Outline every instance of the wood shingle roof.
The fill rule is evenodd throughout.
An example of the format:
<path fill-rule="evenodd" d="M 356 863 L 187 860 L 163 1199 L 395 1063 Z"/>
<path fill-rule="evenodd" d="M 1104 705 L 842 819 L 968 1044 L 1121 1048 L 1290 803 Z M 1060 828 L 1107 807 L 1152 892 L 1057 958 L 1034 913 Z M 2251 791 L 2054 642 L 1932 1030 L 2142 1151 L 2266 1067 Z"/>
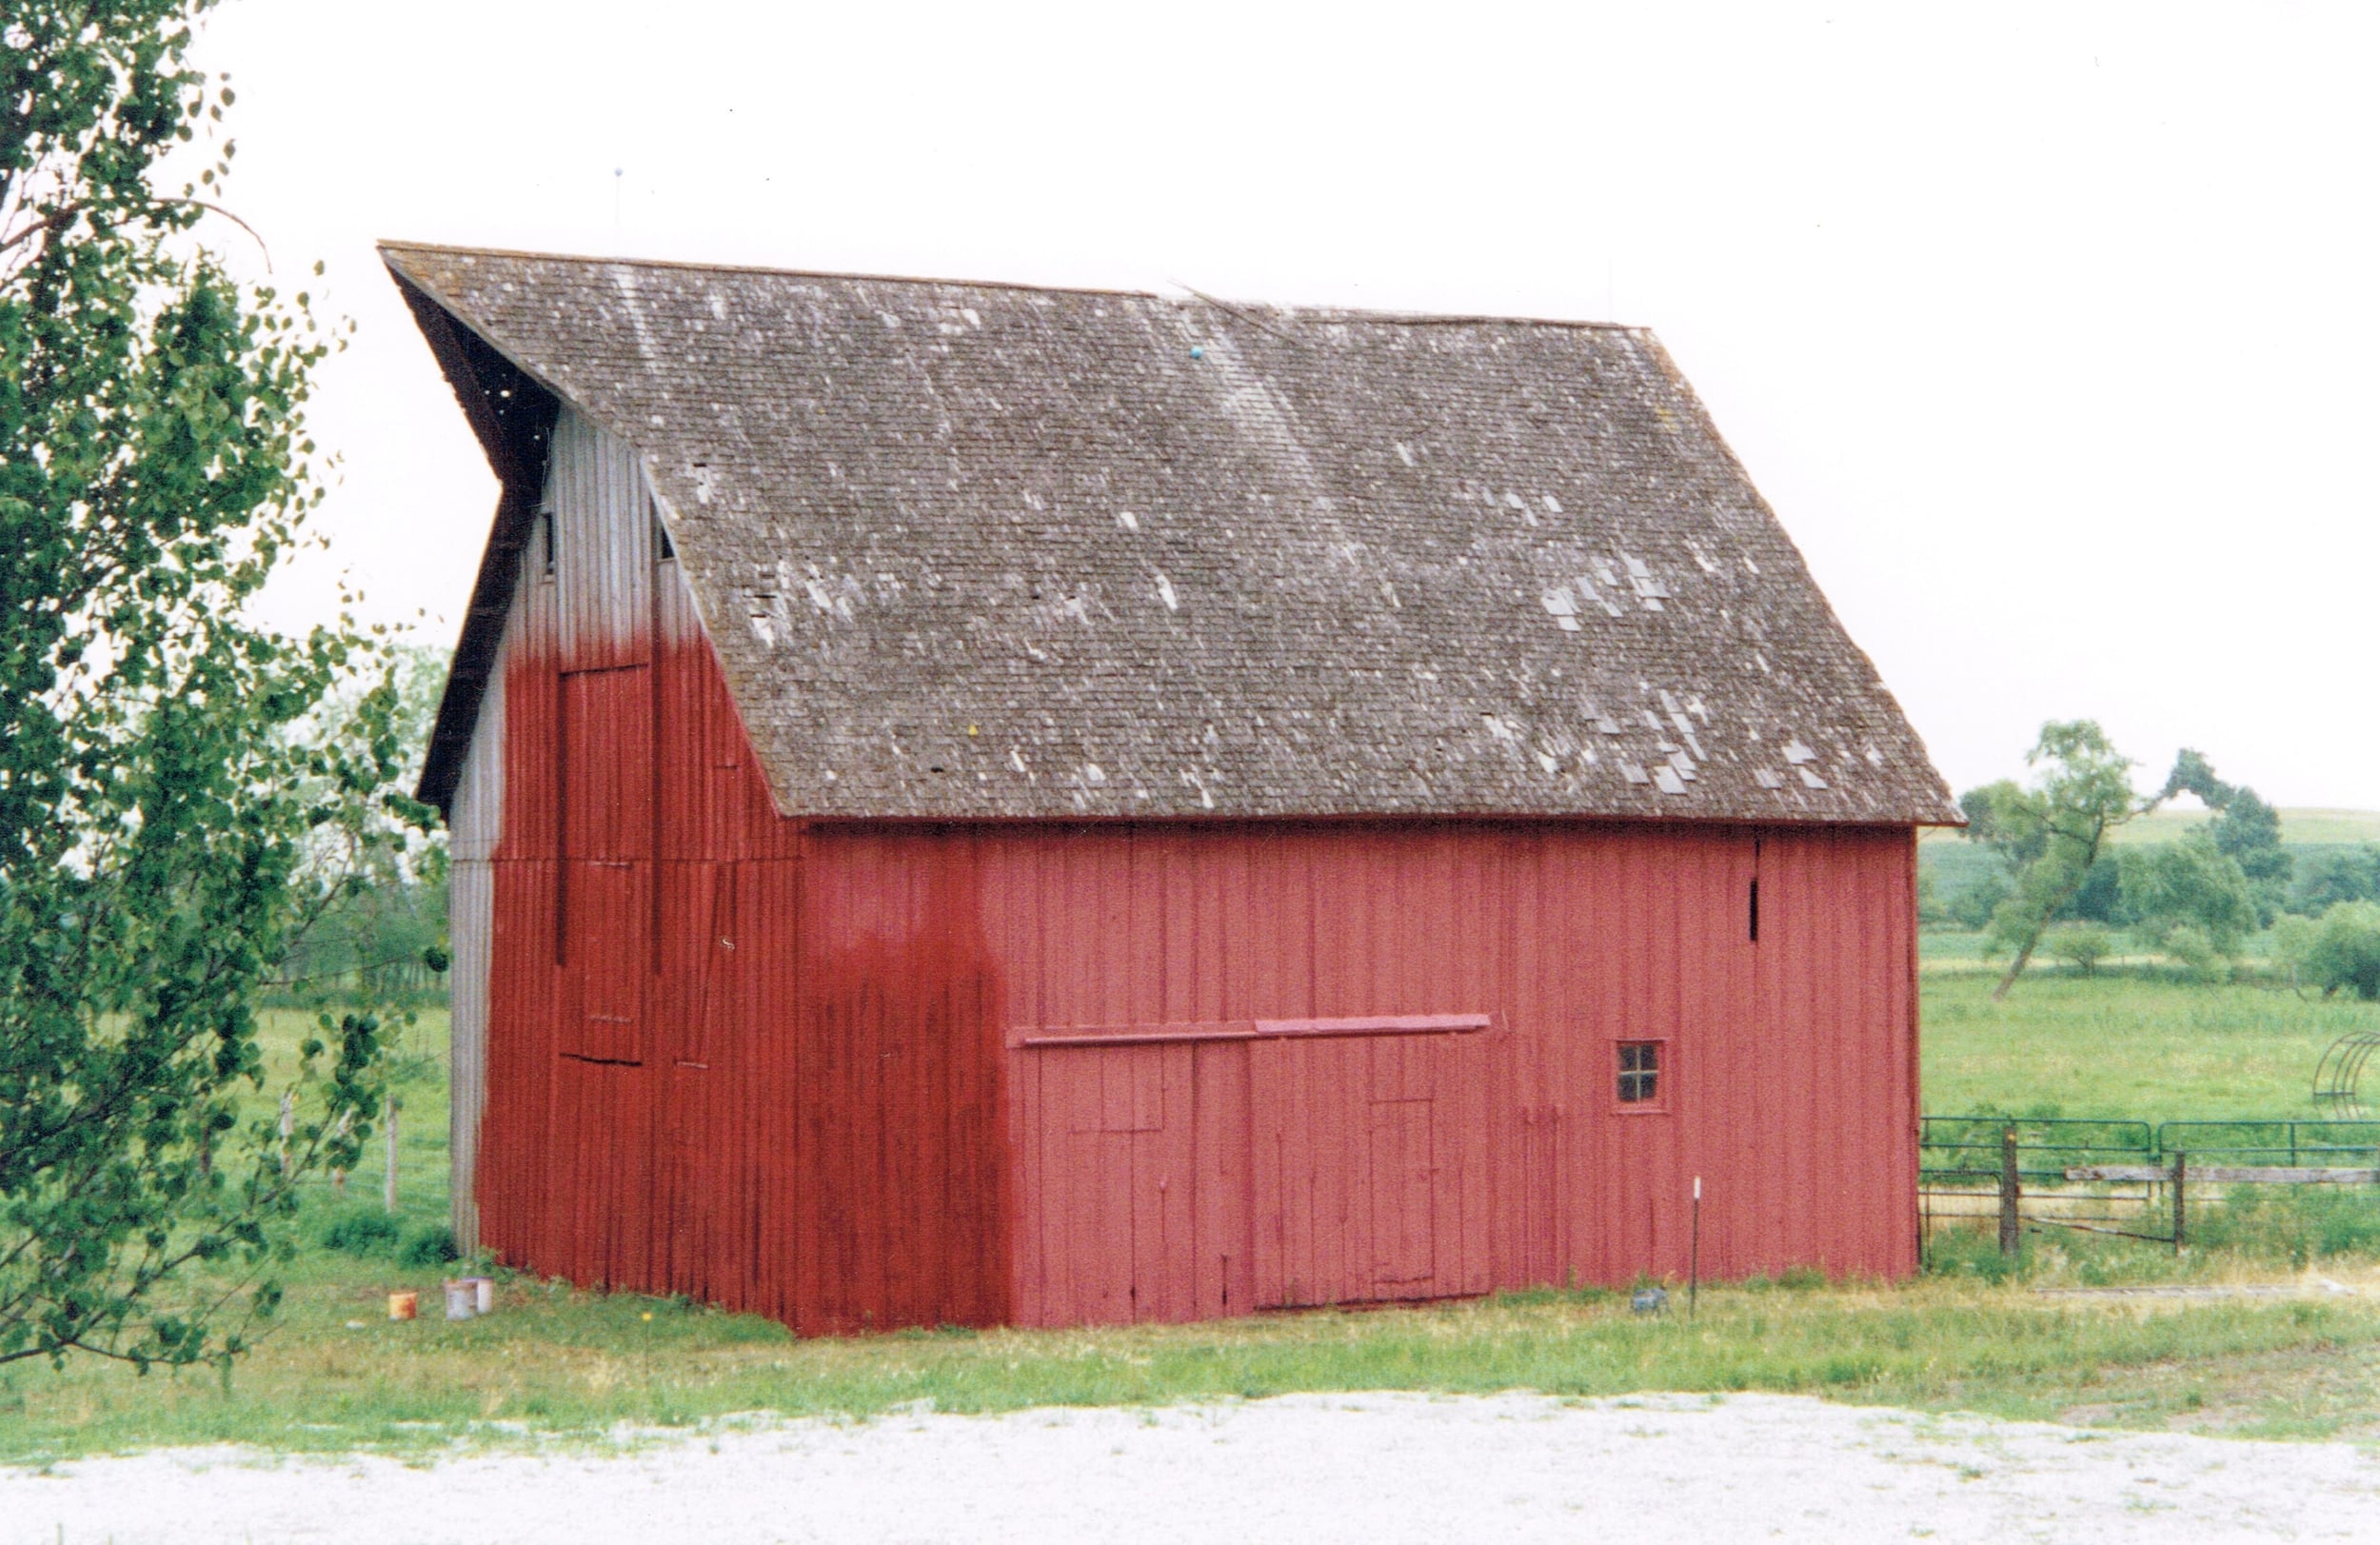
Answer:
<path fill-rule="evenodd" d="M 1528 814 L 1775 822 L 1955 822 L 1959 815 L 1919 740 L 1653 335 L 1624 327 L 1260 307 L 1144 295 L 595 260 L 388 245 L 383 256 L 422 313 L 443 313 L 527 378 L 638 448 L 716 651 L 783 812 L 828 819 Z M 435 750 L 424 792 L 442 799 Z"/>

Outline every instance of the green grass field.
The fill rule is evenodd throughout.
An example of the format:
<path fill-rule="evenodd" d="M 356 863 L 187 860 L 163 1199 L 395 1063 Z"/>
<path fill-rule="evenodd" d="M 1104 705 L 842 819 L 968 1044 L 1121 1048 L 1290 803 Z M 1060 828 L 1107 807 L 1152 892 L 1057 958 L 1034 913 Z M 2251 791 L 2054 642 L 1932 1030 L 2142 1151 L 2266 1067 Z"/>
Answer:
<path fill-rule="evenodd" d="M 1635 1317 L 1619 1295 L 1550 1291 L 1418 1309 L 1279 1315 L 1209 1325 L 1079 1332 L 944 1332 L 802 1342 L 774 1323 L 672 1301 L 508 1277 L 499 1316 L 451 1325 L 435 1317 L 439 1265 L 405 1266 L 394 1250 L 354 1255 L 320 1242 L 334 1218 L 376 1209 L 382 1174 L 377 1139 L 344 1199 L 319 1185 L 300 1223 L 307 1240 L 275 1327 L 224 1388 L 212 1373 L 141 1377 L 93 1362 L 0 1369 L 0 1461 L 37 1462 L 95 1451 L 226 1440 L 283 1450 L 428 1452 L 598 1441 L 621 1428 L 675 1429 L 754 1411 L 862 1417 L 924 1399 L 951 1412 L 1245 1397 L 1297 1391 L 1534 1389 L 1560 1395 L 1758 1389 L 1924 1408 L 2276 1436 L 2380 1436 L 2379 1213 L 2347 1219 L 2275 1214 L 2205 1223 L 2205 1245 L 2181 1260 L 2156 1247 L 2084 1238 L 2036 1244 L 2014 1278 L 1980 1240 L 1950 1238 L 1931 1274 L 1910 1284 L 1707 1286 L 1697 1318 Z M 1948 967 L 1922 977 L 1926 1108 L 2161 1118 L 2305 1114 L 2313 1057 L 2343 1027 L 2380 1026 L 2380 1008 L 2245 987 L 2192 987 L 2123 973 L 2087 980 L 2040 972 L 1995 1007 L 1987 974 Z M 446 1218 L 445 1016 L 433 1013 L 402 1038 L 402 1218 L 417 1233 Z M 2289 1279 L 2300 1259 L 2363 1287 L 2369 1298 L 2114 1305 L 2040 1298 L 2038 1285 Z M 427 1318 L 407 1324 L 385 1318 L 387 1293 L 419 1289 Z M 277 1065 L 302 1030 L 294 1015 L 271 1021 Z"/>
<path fill-rule="evenodd" d="M 2006 1114 L 2158 1119 L 2319 1117 L 2330 1114 L 2310 1099 L 2313 1074 L 2322 1050 L 2347 1030 L 2380 1030 L 2380 1004 L 2299 997 L 2288 990 L 2250 985 L 2202 986 L 2173 982 L 2152 971 L 2108 973 L 2088 980 L 2054 967 L 2029 972 L 2003 1004 L 1990 1002 L 1998 970 L 1926 970 L 1921 985 L 1923 1105 L 1931 1113 L 1951 1115 L 1988 1108 Z"/>

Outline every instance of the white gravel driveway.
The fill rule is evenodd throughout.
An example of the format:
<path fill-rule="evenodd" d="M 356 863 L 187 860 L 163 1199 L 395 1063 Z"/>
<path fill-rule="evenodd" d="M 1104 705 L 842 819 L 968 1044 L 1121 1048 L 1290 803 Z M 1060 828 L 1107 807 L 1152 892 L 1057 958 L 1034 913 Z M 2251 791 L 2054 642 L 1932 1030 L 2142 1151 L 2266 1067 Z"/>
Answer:
<path fill-rule="evenodd" d="M 2347 1445 L 2261 1443 L 1932 1416 L 1776 1396 L 1656 1396 L 1568 1403 L 1521 1394 L 1480 1398 L 1364 1394 L 1157 1410 L 1044 1410 L 994 1417 L 904 1415 L 863 1424 L 773 1423 L 650 1441 L 615 1456 L 457 1457 L 416 1468 L 387 1459 L 275 1460 L 230 1450 L 188 1450 L 0 1473 L 0 1538 L 13 1544 L 336 1540 L 345 1545 L 455 1541 L 740 1542 L 1349 1540 L 1374 1544 L 1460 1541 L 2008 1540 L 2198 1542 L 2237 1539 L 2380 1539 L 2380 1463 Z"/>

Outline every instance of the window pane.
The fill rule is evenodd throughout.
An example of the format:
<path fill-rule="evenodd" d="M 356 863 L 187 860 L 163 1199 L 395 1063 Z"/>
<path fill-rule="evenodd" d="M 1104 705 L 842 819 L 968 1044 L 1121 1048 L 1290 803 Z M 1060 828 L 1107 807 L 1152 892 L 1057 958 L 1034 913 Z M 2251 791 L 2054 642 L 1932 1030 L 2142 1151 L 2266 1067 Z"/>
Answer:
<path fill-rule="evenodd" d="M 1617 1098 L 1622 1103 L 1641 1103 L 1654 1100 L 1656 1097 L 1658 1062 L 1658 1042 L 1633 1042 L 1618 1044 Z"/>

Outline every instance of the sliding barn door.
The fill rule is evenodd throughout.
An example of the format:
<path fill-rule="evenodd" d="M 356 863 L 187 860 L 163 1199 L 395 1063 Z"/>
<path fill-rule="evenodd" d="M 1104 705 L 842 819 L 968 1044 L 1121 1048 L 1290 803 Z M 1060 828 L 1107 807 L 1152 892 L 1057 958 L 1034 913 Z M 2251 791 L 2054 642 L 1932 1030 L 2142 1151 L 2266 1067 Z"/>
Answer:
<path fill-rule="evenodd" d="M 1017 1040 L 1021 1183 L 1019 1302 L 1025 1322 L 1050 1325 L 1196 1319 L 1273 1307 L 1418 1299 L 1485 1293 L 1491 1283 L 1491 1099 L 1507 1037 L 1486 1033 L 1485 1015 L 1411 1019 L 1127 1026 L 1101 1033 L 1025 1034 Z"/>
<path fill-rule="evenodd" d="M 1259 1308 L 1426 1298 L 1484 1293 L 1490 1284 L 1489 1088 L 1493 1041 L 1484 1035 L 1274 1039 L 1251 1045 L 1255 1295 Z"/>

